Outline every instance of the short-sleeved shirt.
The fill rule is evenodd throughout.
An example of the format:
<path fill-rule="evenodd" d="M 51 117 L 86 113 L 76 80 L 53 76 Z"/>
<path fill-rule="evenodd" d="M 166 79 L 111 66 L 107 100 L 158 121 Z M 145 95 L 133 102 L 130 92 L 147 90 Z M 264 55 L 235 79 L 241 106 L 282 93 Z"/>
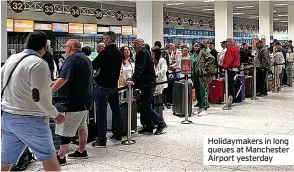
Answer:
<path fill-rule="evenodd" d="M 92 108 L 93 84 L 93 73 L 92 64 L 88 57 L 82 52 L 76 52 L 67 58 L 64 63 L 60 71 L 58 78 L 62 78 L 68 80 L 58 91 L 58 98 L 59 105 L 63 107 L 58 107 L 59 111 L 71 112 L 75 112 L 79 111 L 88 110 Z"/>

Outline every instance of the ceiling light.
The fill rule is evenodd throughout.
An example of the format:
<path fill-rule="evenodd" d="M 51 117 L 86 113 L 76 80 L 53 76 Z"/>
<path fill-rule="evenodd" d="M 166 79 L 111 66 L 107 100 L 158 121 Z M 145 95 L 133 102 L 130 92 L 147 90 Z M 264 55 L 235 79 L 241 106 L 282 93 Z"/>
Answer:
<path fill-rule="evenodd" d="M 214 9 L 202 9 L 202 11 L 214 11 Z"/>
<path fill-rule="evenodd" d="M 288 23 L 288 21 L 279 21 L 283 23 Z"/>
<path fill-rule="evenodd" d="M 205 0 L 207 1 L 203 1 L 206 2 L 214 2 L 216 0 Z"/>
<path fill-rule="evenodd" d="M 274 6 L 286 6 L 288 4 L 274 4 Z"/>
<path fill-rule="evenodd" d="M 274 21 L 279 20 L 281 19 L 278 18 L 273 19 Z"/>
<path fill-rule="evenodd" d="M 277 15 L 280 17 L 288 17 L 288 15 L 286 14 L 282 15 Z"/>
<path fill-rule="evenodd" d="M 276 11 L 273 11 L 273 13 L 276 13 Z"/>
<path fill-rule="evenodd" d="M 254 6 L 242 6 L 240 7 L 234 7 L 238 9 L 250 8 L 254 8 Z"/>
<path fill-rule="evenodd" d="M 233 13 L 233 15 L 243 15 L 245 13 Z"/>
<path fill-rule="evenodd" d="M 186 3 L 170 3 L 165 5 L 169 6 L 178 5 L 182 5 Z"/>
<path fill-rule="evenodd" d="M 258 18 L 260 16 L 251 16 L 250 19 Z"/>

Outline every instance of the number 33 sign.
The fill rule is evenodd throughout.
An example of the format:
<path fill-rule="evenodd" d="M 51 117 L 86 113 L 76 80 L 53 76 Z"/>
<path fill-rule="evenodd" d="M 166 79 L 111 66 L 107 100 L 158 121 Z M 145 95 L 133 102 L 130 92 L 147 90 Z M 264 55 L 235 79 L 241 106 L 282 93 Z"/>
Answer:
<path fill-rule="evenodd" d="M 20 12 L 24 11 L 25 6 L 24 2 L 20 1 L 11 1 L 10 6 L 13 11 L 17 13 L 22 13 Z"/>
<path fill-rule="evenodd" d="M 51 4 L 46 4 L 43 6 L 43 10 L 46 15 L 53 15 L 55 10 L 54 11 L 54 6 Z"/>

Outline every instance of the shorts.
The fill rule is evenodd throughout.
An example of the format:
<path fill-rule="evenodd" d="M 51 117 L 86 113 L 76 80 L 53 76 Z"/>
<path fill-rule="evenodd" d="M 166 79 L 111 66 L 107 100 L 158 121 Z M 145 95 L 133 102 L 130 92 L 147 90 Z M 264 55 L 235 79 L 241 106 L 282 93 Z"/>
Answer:
<path fill-rule="evenodd" d="M 53 141 L 51 131 L 49 125 L 49 118 L 45 116 L 41 116 L 21 115 L 13 114 L 6 112 L 2 112 L 1 123 L 1 132 L 2 136 L 1 145 L 2 148 L 1 153 L 1 164 L 16 164 L 26 148 L 29 147 L 35 155 L 39 161 L 45 161 L 49 160 L 52 156 L 56 154 L 56 152 Z"/>
<path fill-rule="evenodd" d="M 64 123 L 62 124 L 56 124 L 55 133 L 56 134 L 60 136 L 67 137 L 72 137 L 76 136 L 76 133 L 78 129 L 86 129 L 87 127 L 88 110 L 84 110 L 86 111 L 72 112 L 65 112 L 66 119 Z"/>

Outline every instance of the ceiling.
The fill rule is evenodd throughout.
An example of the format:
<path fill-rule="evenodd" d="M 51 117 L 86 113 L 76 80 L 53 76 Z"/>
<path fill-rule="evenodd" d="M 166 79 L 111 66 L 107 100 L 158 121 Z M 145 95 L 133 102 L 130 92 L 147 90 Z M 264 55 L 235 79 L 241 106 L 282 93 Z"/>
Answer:
<path fill-rule="evenodd" d="M 194 1 L 190 1 L 184 0 L 178 1 L 164 0 L 164 16 L 167 15 L 177 17 L 183 17 L 199 19 L 206 20 L 214 20 L 214 4 L 213 0 Z M 100 8 L 118 10 L 132 12 L 136 12 L 136 0 L 115 0 L 117 1 L 109 0 L 103 0 L 98 2 L 94 0 L 87 0 L 85 1 L 50 1 L 50 3 L 56 3 L 60 4 L 63 3 L 66 5 L 76 5 L 82 7 Z M 253 24 L 258 25 L 259 5 L 259 1 L 254 1 L 233 1 L 233 12 L 235 13 L 234 17 L 234 21 L 243 22 L 247 24 Z M 288 16 L 281 17 L 278 15 L 288 15 L 288 10 L 287 1 L 275 0 L 273 2 L 273 9 L 274 27 L 280 27 L 280 29 L 287 29 L 287 23 L 282 21 L 288 21 Z M 243 8 L 247 6 L 249 8 Z"/>

